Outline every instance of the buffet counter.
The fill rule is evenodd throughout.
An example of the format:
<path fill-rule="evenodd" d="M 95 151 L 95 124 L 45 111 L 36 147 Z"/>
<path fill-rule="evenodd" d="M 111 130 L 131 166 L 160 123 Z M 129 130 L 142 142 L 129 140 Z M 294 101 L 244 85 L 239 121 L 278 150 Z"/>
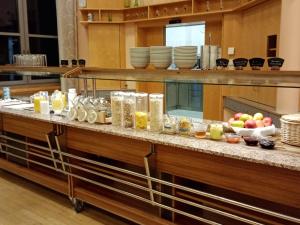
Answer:
<path fill-rule="evenodd" d="M 278 141 L 277 144 L 276 150 L 264 150 L 258 147 L 247 146 L 243 143 L 237 144 L 230 144 L 223 141 L 215 141 L 207 139 L 202 139 L 200 140 L 193 137 L 189 137 L 177 135 L 171 135 L 158 133 L 147 131 L 137 131 L 133 129 L 127 129 L 110 125 L 88 124 L 90 123 L 84 122 L 72 121 L 62 116 L 48 115 L 43 115 L 38 113 L 34 113 L 30 111 L 5 108 L 1 108 L 0 113 L 4 114 L 8 114 L 20 117 L 46 122 L 89 131 L 98 132 L 105 134 L 113 135 L 135 140 L 149 142 L 153 144 L 159 144 L 179 148 L 186 150 L 227 157 L 271 166 L 280 167 L 292 170 L 300 171 L 300 150 L 299 148 L 284 144 Z M 207 121 L 208 124 L 211 121 Z"/>
<path fill-rule="evenodd" d="M 109 125 L 99 125 L 69 121 L 64 116 L 43 115 L 24 110 L 0 108 L 2 133 L 1 140 L 0 168 L 9 171 L 69 196 L 77 211 L 82 211 L 84 201 L 141 224 L 196 224 L 200 223 L 215 224 L 266 224 L 294 224 L 300 222 L 300 149 L 277 142 L 276 150 L 263 150 L 257 147 L 249 147 L 243 144 L 231 144 L 219 141 L 201 140 L 193 138 L 126 129 Z"/>

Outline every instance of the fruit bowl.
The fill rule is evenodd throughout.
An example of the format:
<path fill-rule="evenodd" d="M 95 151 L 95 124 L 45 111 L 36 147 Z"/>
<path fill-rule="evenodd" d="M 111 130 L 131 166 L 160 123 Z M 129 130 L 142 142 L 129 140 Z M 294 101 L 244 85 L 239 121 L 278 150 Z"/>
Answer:
<path fill-rule="evenodd" d="M 230 125 L 236 134 L 243 136 L 255 136 L 259 137 L 270 136 L 274 135 L 276 132 L 276 128 L 274 125 L 271 117 L 266 117 L 261 113 L 255 113 L 253 116 L 245 113 L 237 113 L 228 121 L 229 127 Z"/>
<path fill-rule="evenodd" d="M 237 134 L 241 136 L 256 136 L 258 137 L 263 136 L 263 137 L 275 135 L 276 131 L 276 128 L 274 124 L 273 125 L 265 127 L 253 128 L 244 128 L 232 127 L 232 128 L 235 132 Z"/>

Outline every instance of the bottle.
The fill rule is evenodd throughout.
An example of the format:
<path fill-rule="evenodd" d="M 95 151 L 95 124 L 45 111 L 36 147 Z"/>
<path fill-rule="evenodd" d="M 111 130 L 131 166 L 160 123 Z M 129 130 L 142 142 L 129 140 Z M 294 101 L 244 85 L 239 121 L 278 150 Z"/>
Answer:
<path fill-rule="evenodd" d="M 121 126 L 122 124 L 122 111 L 123 105 L 124 93 L 119 91 L 113 91 L 115 92 L 111 92 L 111 107 L 112 121 L 112 125 L 115 126 Z"/>
<path fill-rule="evenodd" d="M 157 132 L 161 132 L 163 129 L 163 99 L 164 95 L 162 94 L 151 94 L 149 95 L 150 107 L 150 131 Z"/>
<path fill-rule="evenodd" d="M 123 118 L 122 120 L 124 129 L 125 128 L 134 128 L 135 117 L 135 113 L 136 99 L 135 93 L 131 92 L 125 92 L 124 94 L 123 109 L 123 113 L 122 114 Z"/>
<path fill-rule="evenodd" d="M 72 88 L 68 90 L 68 103 L 69 109 L 73 107 L 74 104 L 73 101 L 77 95 L 76 90 L 75 88 Z"/>
<path fill-rule="evenodd" d="M 10 87 L 3 87 L 3 100 L 10 100 Z"/>
<path fill-rule="evenodd" d="M 148 117 L 148 94 L 146 93 L 136 93 L 136 103 L 135 122 L 135 128 L 138 130 L 145 130 L 147 129 Z"/>
<path fill-rule="evenodd" d="M 50 113 L 50 107 L 48 92 L 46 91 L 41 91 L 40 94 L 40 113 L 44 115 L 49 115 Z"/>

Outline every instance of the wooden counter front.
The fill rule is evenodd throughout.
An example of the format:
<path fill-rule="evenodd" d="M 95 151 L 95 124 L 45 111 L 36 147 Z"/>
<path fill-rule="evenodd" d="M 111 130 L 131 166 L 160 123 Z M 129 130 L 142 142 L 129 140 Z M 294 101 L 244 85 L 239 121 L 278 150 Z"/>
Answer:
<path fill-rule="evenodd" d="M 265 224 L 297 224 L 300 213 L 300 171 L 293 170 L 210 154 L 168 146 L 90 130 L 77 128 L 67 124 L 63 125 L 2 113 L 2 131 L 0 161 L 0 168 L 14 173 L 52 189 L 66 194 L 71 198 L 73 203 L 82 200 L 140 224 L 201 224 L 202 219 L 224 224 L 242 224 L 243 219 L 259 222 Z M 44 150 L 35 150 L 33 156 L 25 142 L 24 154 L 15 155 L 26 162 L 20 165 L 15 161 L 11 160 L 11 155 L 16 151 L 11 151 L 4 146 L 8 143 L 2 139 L 11 133 L 23 136 L 25 141 L 34 141 L 36 149 L 40 143 Z M 60 144 L 52 140 L 54 150 L 44 151 L 46 144 L 45 134 L 58 128 L 62 131 L 59 135 Z M 213 214 L 200 207 L 211 207 L 224 213 L 236 215 L 242 220 L 238 222 L 229 216 Z M 241 206 L 245 204 L 279 214 L 279 218 Z M 220 199 L 227 199 L 225 202 L 207 197 L 211 195 L 216 196 Z M 42 154 L 41 160 L 35 161 L 38 153 Z M 49 163 L 44 166 L 43 161 L 49 157 Z M 239 203 L 231 205 L 230 201 Z M 199 192 L 208 193 L 202 196 Z M 37 179 L 43 174 L 43 179 Z"/>

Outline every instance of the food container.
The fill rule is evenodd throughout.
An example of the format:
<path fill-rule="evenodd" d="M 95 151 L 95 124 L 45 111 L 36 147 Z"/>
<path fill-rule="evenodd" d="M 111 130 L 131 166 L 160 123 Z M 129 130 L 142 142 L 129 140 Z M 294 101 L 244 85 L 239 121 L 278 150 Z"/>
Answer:
<path fill-rule="evenodd" d="M 222 140 L 223 136 L 223 125 L 221 124 L 210 124 L 210 138 L 214 140 Z"/>
<path fill-rule="evenodd" d="M 259 146 L 260 144 L 261 148 L 270 150 L 273 149 L 274 149 L 275 145 L 275 141 L 267 139 L 260 139 L 259 142 Z"/>
<path fill-rule="evenodd" d="M 231 144 L 236 144 L 240 142 L 241 137 L 240 135 L 228 133 L 229 134 L 225 134 L 226 141 Z"/>
<path fill-rule="evenodd" d="M 288 115 L 282 116 L 281 121 L 281 140 L 282 142 L 287 144 L 296 146 L 300 146 L 300 114 L 290 114 L 292 115 Z"/>
<path fill-rule="evenodd" d="M 194 137 L 198 138 L 199 139 L 207 138 L 206 137 L 206 135 L 208 124 L 202 123 L 193 123 L 192 126 L 193 133 Z"/>
<path fill-rule="evenodd" d="M 168 134 L 176 134 L 177 130 L 176 118 L 175 117 L 171 117 L 167 115 L 164 115 L 164 126 L 163 133 Z"/>
<path fill-rule="evenodd" d="M 151 94 L 149 95 L 150 107 L 150 131 L 157 132 L 161 132 L 163 129 L 163 99 L 164 95 L 162 94 Z"/>
<path fill-rule="evenodd" d="M 50 114 L 50 110 L 49 101 L 48 92 L 43 92 L 41 93 L 40 106 L 40 113 L 44 115 L 48 115 Z"/>
<path fill-rule="evenodd" d="M 244 142 L 245 140 L 246 145 L 251 146 L 256 146 L 258 145 L 258 141 L 259 141 L 257 137 L 253 136 L 245 136 L 244 138 L 243 136 Z"/>
<path fill-rule="evenodd" d="M 147 129 L 148 115 L 148 94 L 146 93 L 137 93 L 135 94 L 136 102 L 135 121 L 135 128 L 139 130 L 145 130 Z"/>
<path fill-rule="evenodd" d="M 180 119 L 178 123 L 178 130 L 180 135 L 190 135 L 192 125 L 190 119 L 184 117 L 180 118 Z"/>
<path fill-rule="evenodd" d="M 135 93 L 131 92 L 126 92 L 122 95 L 124 96 L 123 105 L 123 111 L 122 115 L 123 117 L 122 121 L 124 129 L 125 128 L 132 128 L 134 127 L 135 117 L 135 110 L 136 100 Z"/>
<path fill-rule="evenodd" d="M 114 91 L 116 92 L 111 92 L 111 105 L 112 121 L 112 125 L 115 126 L 121 126 L 122 124 L 122 112 L 124 96 L 124 93 L 119 91 Z"/>
<path fill-rule="evenodd" d="M 10 100 L 11 96 L 10 95 L 10 87 L 3 87 L 3 100 Z"/>

